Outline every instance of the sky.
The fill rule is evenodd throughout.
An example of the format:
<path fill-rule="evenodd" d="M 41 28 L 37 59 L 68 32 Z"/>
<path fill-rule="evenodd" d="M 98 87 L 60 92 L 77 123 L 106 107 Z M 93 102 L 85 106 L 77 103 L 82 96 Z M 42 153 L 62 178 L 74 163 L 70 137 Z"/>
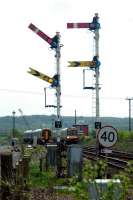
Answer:
<path fill-rule="evenodd" d="M 100 70 L 100 116 L 124 117 L 128 117 L 128 104 L 127 97 L 133 97 L 133 72 L 132 60 L 133 34 L 133 22 L 132 1 L 130 0 L 80 0 L 21 0 L 5 0 L 0 2 L 0 71 L 0 116 L 12 115 L 13 110 L 19 116 L 20 114 L 18 110 L 20 107 L 25 115 L 43 114 L 49 115 L 57 113 L 53 108 L 45 108 L 44 88 L 47 87 L 48 94 L 47 99 L 48 104 L 55 104 L 56 100 L 54 93 L 54 89 L 51 89 L 49 84 L 27 73 L 29 66 L 52 77 L 56 72 L 55 52 L 50 49 L 48 44 L 31 31 L 28 26 L 31 22 L 52 38 L 55 35 L 56 31 L 60 31 L 62 45 L 60 65 L 61 69 L 61 102 L 62 106 L 61 115 L 74 115 L 75 109 L 78 116 L 90 116 L 94 115 L 92 96 L 92 91 L 88 90 L 83 90 L 83 68 L 68 68 L 68 61 L 75 60 L 92 60 L 94 53 L 94 37 L 93 33 L 86 29 L 67 29 L 66 23 L 71 22 L 91 22 L 95 12 L 99 14 L 99 21 L 101 25 L 99 44 L 99 59 L 101 63 Z M 88 70 L 86 76 L 86 83 L 91 85 L 92 79 L 92 71 Z"/>

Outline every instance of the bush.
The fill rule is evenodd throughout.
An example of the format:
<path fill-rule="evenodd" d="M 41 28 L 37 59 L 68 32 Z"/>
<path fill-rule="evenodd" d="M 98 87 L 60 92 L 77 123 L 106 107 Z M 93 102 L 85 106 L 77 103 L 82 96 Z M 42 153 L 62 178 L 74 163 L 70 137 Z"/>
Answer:
<path fill-rule="evenodd" d="M 125 141 L 133 139 L 133 132 L 125 131 L 119 131 L 118 133 L 118 137 L 119 141 L 124 141 L 127 140 Z"/>

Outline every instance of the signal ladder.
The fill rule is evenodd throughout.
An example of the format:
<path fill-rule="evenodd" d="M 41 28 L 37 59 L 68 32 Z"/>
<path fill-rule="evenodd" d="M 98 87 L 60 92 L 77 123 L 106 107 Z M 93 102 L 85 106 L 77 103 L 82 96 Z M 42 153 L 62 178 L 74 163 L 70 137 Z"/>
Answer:
<path fill-rule="evenodd" d="M 96 114 L 96 90 L 94 89 L 92 89 L 92 117 L 95 118 Z M 96 87 L 95 84 L 96 80 L 95 79 L 95 74 L 93 70 L 92 75 L 92 87 L 95 88 Z"/>

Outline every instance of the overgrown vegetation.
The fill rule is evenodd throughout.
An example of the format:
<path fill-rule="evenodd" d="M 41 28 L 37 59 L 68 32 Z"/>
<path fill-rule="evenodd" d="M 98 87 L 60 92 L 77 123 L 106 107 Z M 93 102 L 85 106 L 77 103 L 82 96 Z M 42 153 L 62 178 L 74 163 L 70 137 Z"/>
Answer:
<path fill-rule="evenodd" d="M 119 141 L 126 141 L 124 142 L 131 140 L 133 141 L 133 131 L 129 132 L 130 131 L 119 131 L 118 133 Z"/>
<path fill-rule="evenodd" d="M 133 143 L 133 132 L 125 131 L 118 131 L 118 140 L 114 147 L 113 148 L 117 149 L 123 151 L 121 150 L 128 152 L 133 152 L 133 147 L 132 149 Z"/>
<path fill-rule="evenodd" d="M 81 181 L 79 181 L 78 174 L 70 178 L 66 176 L 62 178 L 57 178 L 56 173 L 56 167 L 49 167 L 47 171 L 45 167 L 45 163 L 44 154 L 46 153 L 46 149 L 42 146 L 37 146 L 37 148 L 24 148 L 24 155 L 32 156 L 30 163 L 30 169 L 29 174 L 27 177 L 26 184 L 18 184 L 16 187 L 8 182 L 2 182 L 2 187 L 6 189 L 4 190 L 11 195 L 13 200 L 20 194 L 22 190 L 36 188 L 50 189 L 53 195 L 63 196 L 67 196 L 69 192 L 69 194 L 73 199 L 78 200 L 88 200 L 89 193 L 88 189 L 90 184 L 91 185 L 95 186 L 95 191 L 100 195 L 102 200 L 127 200 L 129 197 L 133 197 L 133 162 L 130 162 L 128 166 L 125 171 L 118 173 L 112 177 L 112 180 L 120 180 L 120 184 L 115 185 L 117 184 L 113 182 L 109 182 L 104 194 L 96 182 L 96 179 L 99 178 L 106 179 L 107 175 L 108 167 L 106 163 L 98 159 L 94 164 L 90 161 L 86 160 L 84 161 L 83 170 L 83 177 Z M 30 198 L 29 192 L 23 193 L 24 198 L 29 200 Z M 40 160 L 42 156 L 43 155 L 43 170 L 41 170 L 40 165 Z M 116 199 L 114 197 L 115 192 L 120 194 Z M 54 187 L 56 186 L 59 187 L 58 189 Z M 64 174 L 67 174 L 66 170 Z M 63 186 L 63 189 L 59 189 Z"/>
<path fill-rule="evenodd" d="M 118 200 L 127 200 L 127 198 L 133 196 L 133 181 L 131 176 L 133 172 L 133 166 L 131 162 L 128 167 L 125 171 L 121 172 L 113 177 L 114 180 L 120 180 L 120 184 L 118 184 L 111 182 L 109 183 L 105 192 L 103 194 L 100 189 L 100 188 L 96 183 L 96 178 L 99 177 L 105 179 L 107 175 L 106 173 L 107 171 L 107 165 L 106 163 L 102 161 L 98 161 L 93 164 L 89 161 L 85 161 L 84 164 L 83 173 L 83 177 L 82 181 L 78 181 L 78 176 L 75 176 L 71 178 L 64 178 L 58 179 L 56 178 L 55 169 L 50 167 L 48 172 L 45 171 L 41 172 L 39 170 L 39 166 L 34 163 L 31 167 L 30 178 L 30 185 L 31 187 L 35 187 L 54 188 L 54 186 L 62 186 L 66 189 L 60 190 L 56 190 L 55 193 L 59 193 L 64 195 L 69 193 L 70 194 L 76 199 L 74 200 L 88 200 L 88 194 L 89 196 L 88 189 L 88 185 L 94 183 L 96 186 L 96 191 L 101 195 L 101 199 L 104 200 L 114 200 L 114 196 L 113 194 L 117 187 L 117 192 L 119 191 L 120 194 Z"/>

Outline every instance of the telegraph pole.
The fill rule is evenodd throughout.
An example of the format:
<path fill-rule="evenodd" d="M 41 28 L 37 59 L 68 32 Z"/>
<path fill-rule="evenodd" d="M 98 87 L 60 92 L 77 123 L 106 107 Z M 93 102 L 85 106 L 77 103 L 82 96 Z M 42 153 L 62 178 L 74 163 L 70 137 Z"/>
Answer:
<path fill-rule="evenodd" d="M 133 100 L 133 96 L 132 98 L 127 98 L 125 99 L 129 101 L 129 132 L 131 132 L 131 101 Z"/>
<path fill-rule="evenodd" d="M 16 137 L 15 136 L 15 116 L 16 112 L 14 110 L 12 113 L 13 115 L 13 119 L 12 117 L 13 121 L 12 119 L 13 126 L 12 131 L 12 138 Z"/>
<path fill-rule="evenodd" d="M 75 126 L 77 123 L 77 113 L 75 109 Z"/>

